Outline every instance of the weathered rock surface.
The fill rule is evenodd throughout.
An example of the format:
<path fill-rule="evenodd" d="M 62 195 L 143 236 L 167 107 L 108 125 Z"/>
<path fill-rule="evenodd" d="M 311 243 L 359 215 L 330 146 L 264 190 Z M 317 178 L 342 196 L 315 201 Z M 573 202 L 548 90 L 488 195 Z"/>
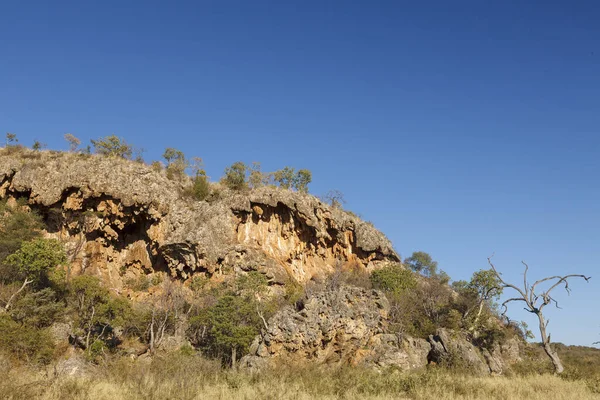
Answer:
<path fill-rule="evenodd" d="M 268 321 L 268 328 L 256 337 L 249 354 L 243 358 L 241 364 L 253 369 L 290 363 L 295 364 L 305 363 L 362 365 L 382 369 L 391 367 L 403 370 L 410 370 L 424 367 L 429 363 L 441 363 L 446 362 L 465 367 L 478 375 L 502 373 L 506 366 L 517 360 L 519 341 L 515 338 L 491 351 L 477 348 L 468 339 L 466 333 L 439 328 L 428 340 L 414 338 L 398 334 L 386 333 L 389 304 L 386 298 L 378 291 L 345 286 L 336 289 L 316 293 L 306 300 L 303 307 L 299 310 L 289 307 L 280 311 Z"/>
<path fill-rule="evenodd" d="M 489 373 L 489 368 L 484 359 L 480 351 L 473 344 L 468 341 L 464 332 L 458 332 L 445 329 L 439 327 L 434 335 L 430 335 L 428 340 L 431 345 L 431 351 L 428 356 L 428 362 L 441 363 L 445 361 L 456 364 L 460 364 L 468 368 L 477 374 L 483 375 Z"/>
<path fill-rule="evenodd" d="M 306 300 L 302 309 L 296 310 L 290 307 L 279 312 L 268 322 L 268 329 L 256 338 L 250 350 L 250 355 L 243 359 L 242 364 L 257 368 L 270 364 L 275 365 L 279 363 L 311 363 L 364 365 L 379 368 L 394 367 L 406 370 L 422 367 L 427 364 L 427 356 L 431 348 L 427 341 L 385 333 L 389 308 L 389 303 L 383 294 L 377 291 L 345 286 L 338 289 L 320 292 Z"/>
<path fill-rule="evenodd" d="M 321 292 L 307 299 L 301 310 L 296 310 L 291 307 L 285 308 L 269 320 L 268 328 L 261 336 L 257 337 L 250 350 L 250 355 L 264 358 L 271 362 L 302 362 L 307 361 L 319 363 L 359 363 L 367 356 L 362 350 L 369 348 L 374 337 L 384 333 L 389 305 L 384 295 L 377 291 L 353 287 L 340 287 L 339 289 Z"/>
<path fill-rule="evenodd" d="M 124 278 L 162 269 L 184 280 L 198 273 L 208 276 L 233 270 L 241 271 L 252 269 L 265 273 L 273 283 L 282 283 L 290 279 L 303 283 L 332 271 L 338 261 L 356 264 L 370 270 L 390 261 L 400 260 L 388 239 L 369 224 L 341 210 L 330 207 L 310 195 L 267 187 L 243 193 L 234 192 L 222 188 L 207 201 L 195 201 L 182 194 L 186 183 L 169 180 L 164 173 L 155 171 L 146 165 L 125 160 L 92 155 L 46 151 L 34 152 L 26 149 L 8 154 L 3 148 L 0 152 L 0 198 L 25 198 L 30 206 L 42 214 L 50 227 L 48 233 L 67 242 L 73 262 L 73 273 L 88 271 L 100 276 L 114 288 L 121 289 Z"/>

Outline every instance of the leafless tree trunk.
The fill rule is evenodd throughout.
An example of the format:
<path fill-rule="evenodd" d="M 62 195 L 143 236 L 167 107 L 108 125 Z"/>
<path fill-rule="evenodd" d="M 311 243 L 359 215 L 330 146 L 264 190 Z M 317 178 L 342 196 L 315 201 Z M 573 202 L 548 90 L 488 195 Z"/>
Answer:
<path fill-rule="evenodd" d="M 233 346 L 231 352 L 232 350 L 231 357 L 231 367 L 234 371 L 236 368 L 237 348 L 236 346 L 235 346 Z"/>
<path fill-rule="evenodd" d="M 29 280 L 26 278 L 24 282 L 20 288 L 14 293 L 11 296 L 6 304 L 4 308 L 4 312 L 6 312 L 10 309 L 12 302 L 17 295 L 25 289 L 27 285 L 31 284 L 34 280 Z"/>
<path fill-rule="evenodd" d="M 86 349 L 89 349 L 90 339 L 91 334 L 94 323 L 95 309 L 94 305 L 93 307 L 92 305 L 92 313 L 89 321 L 86 338 L 86 342 L 85 343 Z"/>
<path fill-rule="evenodd" d="M 488 262 L 494 272 L 497 276 L 504 288 L 510 288 L 514 290 L 518 293 L 517 297 L 510 298 L 501 304 L 505 314 L 507 312 L 507 303 L 520 301 L 525 303 L 525 310 L 536 315 L 539 322 L 539 326 L 542 342 L 542 347 L 552 362 L 556 375 L 561 373 L 565 370 L 557 353 L 551 346 L 550 335 L 546 333 L 549 320 L 545 319 L 542 311 L 545 306 L 553 302 L 558 309 L 558 301 L 551 297 L 551 292 L 562 283 L 567 293 L 571 292 L 567 281 L 572 278 L 582 278 L 588 281 L 592 278 L 584 275 L 573 274 L 562 276 L 551 276 L 535 281 L 531 286 L 527 280 L 527 274 L 529 267 L 525 262 L 522 262 L 525 267 L 524 276 L 523 288 L 505 282 L 491 261 L 488 257 Z M 546 282 L 552 284 L 548 289 L 538 294 L 536 292 L 536 287 L 540 284 Z"/>

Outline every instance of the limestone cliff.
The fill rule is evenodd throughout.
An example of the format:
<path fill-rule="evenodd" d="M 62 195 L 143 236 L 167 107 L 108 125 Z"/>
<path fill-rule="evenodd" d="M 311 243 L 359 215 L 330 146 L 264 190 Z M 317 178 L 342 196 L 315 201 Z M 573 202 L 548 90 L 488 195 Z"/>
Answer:
<path fill-rule="evenodd" d="M 313 196 L 280 189 L 266 187 L 242 193 L 219 187 L 207 201 L 196 201 L 184 195 L 184 182 L 168 180 L 164 172 L 158 172 L 146 165 L 125 160 L 92 155 L 48 151 L 36 152 L 24 149 L 17 152 L 8 152 L 3 149 L 0 153 L 0 198 L 25 199 L 28 205 L 43 216 L 48 226 L 47 234 L 61 239 L 66 245 L 71 256 L 73 273 L 87 271 L 100 276 L 115 290 L 122 288 L 124 277 L 156 271 L 165 271 L 185 281 L 196 273 L 209 277 L 229 271 L 258 270 L 266 274 L 273 284 L 282 284 L 290 279 L 302 283 L 331 271 L 336 263 L 351 263 L 371 271 L 388 261 L 400 261 L 388 239 L 369 224 L 341 210 L 330 207 Z"/>

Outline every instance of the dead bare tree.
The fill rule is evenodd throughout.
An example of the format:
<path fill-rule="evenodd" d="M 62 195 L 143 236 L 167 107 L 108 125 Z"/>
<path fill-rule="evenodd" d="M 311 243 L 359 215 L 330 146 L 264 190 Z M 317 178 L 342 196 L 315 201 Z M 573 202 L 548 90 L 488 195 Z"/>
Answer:
<path fill-rule="evenodd" d="M 559 308 L 557 300 L 552 297 L 551 293 L 554 289 L 563 284 L 566 291 L 569 295 L 570 291 L 568 280 L 572 278 L 581 278 L 587 281 L 592 278 L 584 275 L 573 274 L 562 276 L 552 276 L 540 279 L 530 285 L 527 280 L 528 265 L 524 262 L 522 262 L 525 267 L 524 275 L 523 288 L 508 283 L 504 281 L 489 257 L 488 262 L 501 283 L 503 288 L 509 288 L 514 290 L 518 293 L 517 297 L 510 298 L 504 301 L 501 305 L 504 315 L 507 310 L 507 304 L 513 302 L 521 302 L 525 303 L 525 310 L 537 316 L 539 323 L 540 333 L 544 350 L 552 362 L 556 374 L 561 374 L 564 370 L 562 363 L 556 351 L 550 346 L 550 334 L 546 333 L 549 320 L 545 318 L 542 312 L 543 308 L 549 304 L 554 303 L 557 308 Z M 545 282 L 550 283 L 550 287 L 536 294 L 536 287 Z"/>

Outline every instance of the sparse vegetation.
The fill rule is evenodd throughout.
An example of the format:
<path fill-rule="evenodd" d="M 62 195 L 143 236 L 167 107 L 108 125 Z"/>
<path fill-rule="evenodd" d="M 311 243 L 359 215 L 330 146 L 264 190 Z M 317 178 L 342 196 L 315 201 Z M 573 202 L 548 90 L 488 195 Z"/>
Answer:
<path fill-rule="evenodd" d="M 69 144 L 69 151 L 72 152 L 76 152 L 81 142 L 77 137 L 70 133 L 65 133 L 64 138 Z"/>
<path fill-rule="evenodd" d="M 224 184 L 231 189 L 240 191 L 248 188 L 248 185 L 246 179 L 247 166 L 242 162 L 236 162 L 225 169 L 225 174 L 222 179 L 223 184 Z"/>
<path fill-rule="evenodd" d="M 514 302 L 520 302 L 524 303 L 524 309 L 536 316 L 538 320 L 543 349 L 552 362 L 554 367 L 555 373 L 559 374 L 563 372 L 564 367 L 556 351 L 552 348 L 551 344 L 550 336 L 547 332 L 548 321 L 543 314 L 544 307 L 553 303 L 558 307 L 558 302 L 552 295 L 553 290 L 560 286 L 564 287 L 567 293 L 570 293 L 569 280 L 580 278 L 589 281 L 590 277 L 579 274 L 572 274 L 561 276 L 552 276 L 540 279 L 531 284 L 527 280 L 528 265 L 523 261 L 525 267 L 523 287 L 519 287 L 504 281 L 500 274 L 492 263 L 489 257 L 488 262 L 496 279 L 500 283 L 502 288 L 508 288 L 516 292 L 516 297 L 512 297 L 502 303 L 502 307 L 506 310 L 507 304 Z M 545 283 L 547 287 L 542 286 Z"/>
<path fill-rule="evenodd" d="M 26 368 L 0 371 L 0 391 L 7 400 L 33 398 L 47 400 L 92 398 L 100 400 L 127 399 L 139 399 L 174 400 L 211 398 L 220 399 L 357 399 L 469 400 L 520 399 L 537 400 L 589 400 L 598 398 L 598 391 L 592 380 L 579 378 L 566 379 L 548 374 L 537 375 L 513 373 L 508 377 L 477 377 L 436 368 L 408 373 L 393 371 L 376 372 L 355 367 L 344 367 L 320 366 L 315 367 L 289 366 L 265 370 L 259 373 L 226 371 L 220 370 L 219 365 L 196 355 L 186 355 L 185 350 L 168 356 L 158 356 L 148 362 L 124 360 L 118 360 L 97 367 L 92 375 L 85 377 L 41 377 Z"/>
<path fill-rule="evenodd" d="M 182 179 L 185 173 L 185 169 L 188 168 L 189 164 L 183 152 L 179 150 L 172 148 L 166 148 L 163 154 L 163 158 L 167 161 L 166 167 L 167 177 L 170 179 Z"/>
<path fill-rule="evenodd" d="M 565 393 L 585 399 L 600 393 L 598 354 L 585 349 L 574 349 L 558 346 L 566 366 L 562 378 L 550 376 L 553 366 L 534 349 L 527 360 L 507 371 L 508 378 L 472 378 L 457 362 L 434 366 L 410 374 L 387 369 L 380 372 L 345 365 L 322 368 L 286 367 L 260 372 L 236 371 L 236 365 L 258 334 L 268 329 L 269 317 L 284 306 L 299 311 L 310 294 L 318 290 L 338 290 L 343 284 L 384 291 L 391 305 L 389 325 L 384 332 L 426 338 L 441 327 L 463 332 L 471 343 L 490 351 L 514 335 L 527 338 L 527 328 L 502 320 L 495 304 L 503 288 L 510 287 L 494 269 L 475 272 L 469 281 L 449 283 L 449 278 L 427 252 L 415 252 L 402 263 L 392 263 L 369 274 L 362 264 L 339 263 L 328 277 L 303 285 L 291 280 L 286 285 L 258 271 L 251 264 L 222 271 L 203 270 L 190 272 L 184 285 L 163 271 L 149 274 L 145 266 L 132 273 L 125 264 L 121 270 L 124 286 L 106 287 L 99 278 L 83 273 L 66 279 L 73 248 L 66 255 L 62 242 L 41 235 L 54 218 L 64 218 L 64 208 L 41 209 L 42 217 L 33 210 L 34 205 L 12 198 L 0 202 L 0 392 L 7 398 L 199 398 L 217 396 L 229 398 L 281 398 L 479 398 L 560 398 Z M 306 193 L 312 173 L 287 167 L 270 174 L 262 173 L 258 162 L 249 167 L 239 161 L 228 168 L 221 183 L 234 190 L 247 190 L 271 185 Z M 164 154 L 167 176 L 178 181 L 176 185 L 198 201 L 215 197 L 200 158 L 190 162 L 181 151 L 168 147 Z M 82 354 L 95 371 L 92 376 L 72 378 L 52 376 L 52 370 L 64 354 L 67 345 L 53 342 L 56 324 L 69 325 L 70 352 Z M 98 155 L 131 158 L 132 147 L 114 135 L 92 142 Z M 533 296 L 535 285 L 525 286 L 525 293 L 546 305 L 554 301 L 549 290 Z M 92 210 L 70 216 L 74 232 L 80 229 L 76 218 L 98 217 Z M 177 335 L 184 343 L 178 350 L 162 348 Z M 340 208 L 344 197 L 336 191 L 329 198 L 330 205 Z M 74 153 L 81 142 L 66 136 Z M 150 168 L 162 174 L 163 164 L 154 161 Z M 48 152 L 34 153 L 26 150 L 34 162 Z M 45 377 L 32 371 L 49 364 Z M 7 146 L 14 146 L 18 139 L 7 136 Z M 555 277 L 560 285 L 573 276 Z M 80 153 L 67 156 L 75 159 L 90 157 Z M 146 361 L 129 359 L 145 353 Z"/>
<path fill-rule="evenodd" d="M 110 157 L 117 157 L 122 158 L 131 159 L 133 152 L 132 146 L 126 143 L 125 140 L 115 135 L 111 135 L 97 140 L 91 140 L 91 142 L 94 147 L 96 153 L 102 155 Z"/>

